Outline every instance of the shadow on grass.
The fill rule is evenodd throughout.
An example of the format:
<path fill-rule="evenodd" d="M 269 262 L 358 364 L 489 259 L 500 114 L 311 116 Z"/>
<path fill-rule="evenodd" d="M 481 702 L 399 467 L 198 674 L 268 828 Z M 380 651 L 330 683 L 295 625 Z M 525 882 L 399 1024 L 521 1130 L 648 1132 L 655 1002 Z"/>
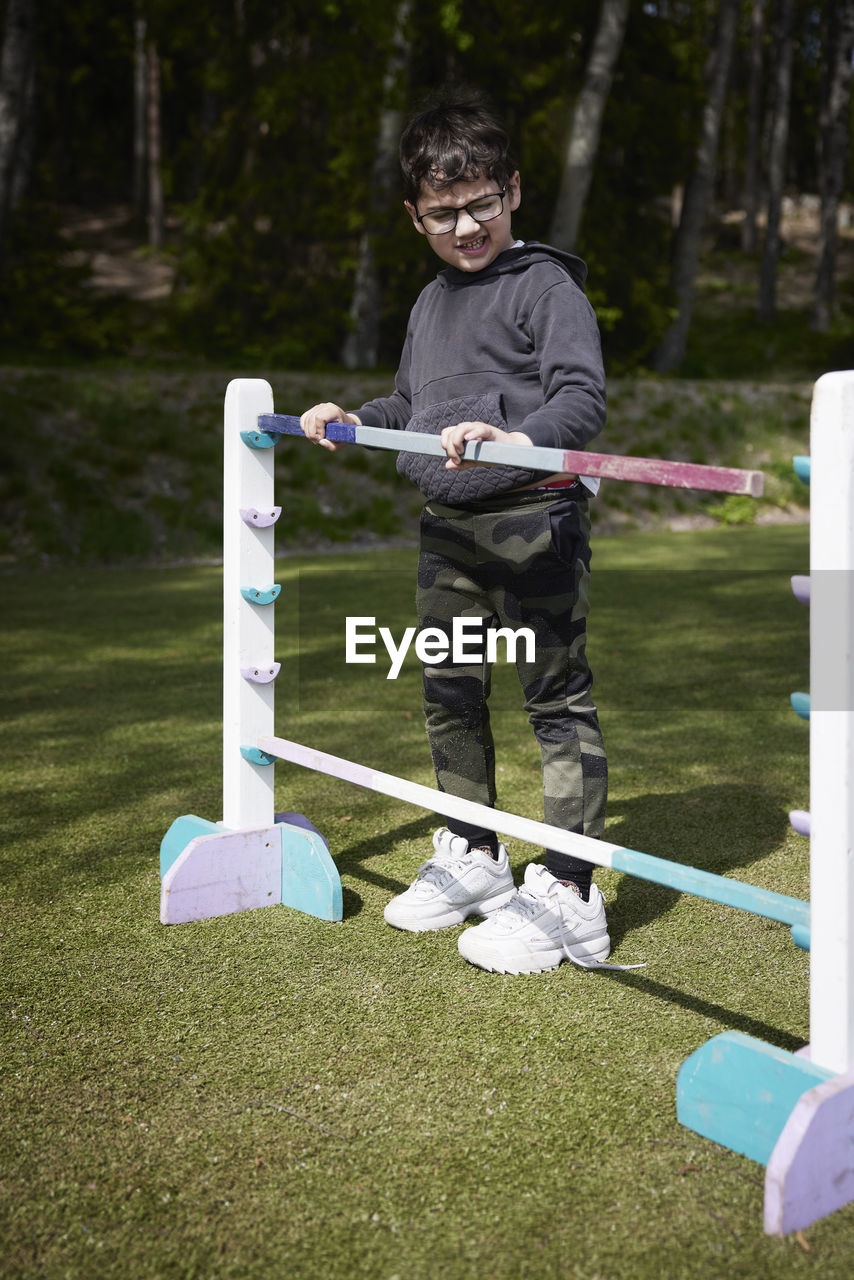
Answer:
<path fill-rule="evenodd" d="M 423 862 L 429 856 L 431 832 L 436 828 L 437 819 L 433 815 L 412 820 L 379 835 L 356 843 L 336 854 L 336 862 L 340 874 L 354 878 L 396 895 L 404 891 L 410 884 L 420 863 L 413 862 L 412 875 L 405 883 L 382 873 L 365 865 L 365 860 L 388 855 L 398 842 L 422 838 L 424 845 Z M 345 896 L 345 918 L 361 909 L 361 899 L 355 910 L 348 910 L 347 896 L 359 897 L 354 894 Z"/>
<path fill-rule="evenodd" d="M 723 876 L 761 860 L 778 848 L 789 829 L 784 798 L 754 784 L 705 786 L 684 792 L 646 795 L 613 804 L 620 821 L 608 825 L 608 841 Z M 395 895 L 405 890 L 413 877 L 402 881 L 367 863 L 387 855 L 402 841 L 422 840 L 424 860 L 430 855 L 430 836 L 440 819 L 431 815 L 407 822 L 336 851 L 336 863 L 341 874 Z M 615 947 L 633 932 L 666 915 L 683 895 L 679 892 L 632 876 L 623 876 L 609 906 L 611 937 Z M 358 913 L 360 902 L 345 910 L 345 916 Z M 779 892 L 790 893 L 789 886 L 777 886 Z M 412 876 L 418 867 L 413 860 Z"/>
<path fill-rule="evenodd" d="M 632 989 L 638 993 L 662 1002 L 666 1006 L 676 1006 L 720 1024 L 720 1030 L 735 1030 L 770 1043 L 782 1049 L 793 1052 L 803 1045 L 804 1040 L 768 1023 L 648 977 L 638 972 L 604 972 L 595 976 L 610 980 Z"/>
<path fill-rule="evenodd" d="M 779 847 L 789 829 L 785 798 L 761 786 L 745 784 L 718 784 L 676 793 L 648 794 L 613 804 L 621 820 L 608 826 L 606 836 L 610 842 L 723 876 L 759 861 Z M 612 939 L 615 945 L 633 931 L 665 915 L 682 896 L 679 892 L 630 876 L 622 878 L 610 908 L 613 920 Z M 789 886 L 777 886 L 779 892 L 790 893 Z"/>
<path fill-rule="evenodd" d="M 686 828 L 681 845 L 673 856 L 687 856 L 693 847 L 693 864 L 720 875 L 763 857 L 778 845 L 787 822 L 777 801 L 760 788 L 741 786 L 699 788 L 693 792 L 645 797 L 624 803 L 622 825 L 635 834 L 649 834 L 651 844 L 660 836 L 663 814 L 678 822 L 686 806 L 708 830 L 705 848 L 700 851 Z M 721 1030 L 734 1029 L 794 1052 L 804 1041 L 777 1026 L 652 978 L 641 971 L 630 972 L 601 971 L 592 979 L 615 981 L 668 1006 L 676 1006 L 719 1024 Z M 387 891 L 391 896 L 401 892 L 409 885 L 366 865 L 369 860 L 387 855 L 399 841 L 422 840 L 428 855 L 430 834 L 438 820 L 429 815 L 400 825 L 381 835 L 355 843 L 335 856 L 340 873 Z M 625 876 L 609 909 L 609 926 L 614 946 L 636 929 L 668 913 L 682 895 L 673 890 Z M 708 837 L 724 814 L 732 827 L 732 814 L 749 809 L 752 820 L 745 827 L 744 845 L 723 856 L 712 847 Z M 344 919 L 360 913 L 363 901 L 353 889 L 345 888 Z M 749 833 L 757 818 L 767 826 L 768 836 L 760 842 L 751 841 Z"/>

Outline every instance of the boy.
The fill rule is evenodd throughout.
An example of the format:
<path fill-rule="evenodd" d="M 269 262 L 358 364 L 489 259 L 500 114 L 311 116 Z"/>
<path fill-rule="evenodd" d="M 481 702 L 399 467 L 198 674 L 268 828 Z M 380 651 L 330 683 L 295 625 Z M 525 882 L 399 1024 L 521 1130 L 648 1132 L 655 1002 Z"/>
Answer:
<path fill-rule="evenodd" d="M 466 441 L 479 439 L 580 449 L 603 428 L 605 416 L 604 376 L 596 318 L 581 288 L 587 271 L 579 259 L 543 245 L 514 239 L 510 219 L 521 203 L 520 179 L 501 123 L 476 99 L 444 101 L 412 118 L 401 137 L 400 152 L 407 214 L 445 266 L 414 304 L 393 393 L 365 404 L 353 414 L 330 402 L 314 406 L 300 418 L 305 436 L 334 451 L 324 432 L 331 420 L 440 434 L 447 459 L 400 453 L 397 467 L 424 493 L 417 595 L 419 627 L 440 627 L 450 635 L 454 617 L 479 618 L 482 626 L 529 627 L 535 633 L 535 655 L 516 662 L 527 711 L 542 752 L 545 822 L 598 838 L 604 826 L 607 768 L 584 650 L 590 552 L 587 499 L 596 481 L 549 487 L 557 479 L 516 467 L 476 467 L 461 460 Z M 514 973 L 548 971 L 567 958 L 586 968 L 602 962 L 610 952 L 602 895 L 591 879 L 592 864 L 547 849 L 544 866 L 531 864 L 518 891 L 495 831 L 452 820 L 433 836 L 434 851 L 408 890 L 386 904 L 385 919 L 396 928 L 417 932 L 457 925 L 474 913 L 486 920 L 461 934 L 457 945 L 464 958 L 487 970 Z M 450 658 L 423 670 L 426 728 L 439 789 L 494 807 L 496 799 L 494 752 L 488 713 L 488 664 L 455 666 Z"/>

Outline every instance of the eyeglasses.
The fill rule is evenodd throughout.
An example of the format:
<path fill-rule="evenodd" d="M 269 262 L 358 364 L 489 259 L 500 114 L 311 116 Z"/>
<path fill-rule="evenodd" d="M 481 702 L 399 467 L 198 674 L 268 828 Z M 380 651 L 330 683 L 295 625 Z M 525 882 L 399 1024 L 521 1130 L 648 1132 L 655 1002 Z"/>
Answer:
<path fill-rule="evenodd" d="M 506 188 L 501 191 L 478 198 L 460 209 L 452 208 L 441 209 L 422 215 L 418 215 L 416 206 L 416 219 L 423 227 L 426 233 L 430 235 L 444 234 L 455 229 L 459 214 L 464 211 L 477 223 L 484 223 L 500 216 L 503 211 L 503 203 L 506 193 Z"/>

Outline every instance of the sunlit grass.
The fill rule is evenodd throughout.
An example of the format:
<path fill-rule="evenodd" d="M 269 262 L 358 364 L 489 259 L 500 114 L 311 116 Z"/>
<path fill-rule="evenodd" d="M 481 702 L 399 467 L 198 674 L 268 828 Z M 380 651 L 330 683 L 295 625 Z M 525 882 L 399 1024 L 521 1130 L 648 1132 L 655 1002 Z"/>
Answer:
<path fill-rule="evenodd" d="M 581 1278 L 849 1276 L 854 1220 L 849 1209 L 805 1233 L 809 1249 L 761 1234 L 762 1168 L 677 1126 L 674 1081 L 680 1061 L 716 1031 L 735 1027 L 792 1050 L 807 1039 L 807 961 L 782 926 L 602 871 L 617 962 L 647 965 L 617 976 L 561 969 L 529 980 L 490 975 L 465 965 L 450 934 L 405 936 L 384 925 L 382 906 L 410 880 L 429 845 L 430 814 L 295 767 L 277 767 L 277 804 L 306 813 L 327 834 L 344 884 L 345 920 L 333 926 L 278 907 L 169 929 L 158 924 L 157 846 L 167 826 L 182 811 L 217 819 L 220 806 L 220 570 L 208 567 L 130 571 L 103 569 L 4 577 L 2 932 L 4 963 L 3 1274 L 12 1277 L 322 1277 Z M 788 709 L 788 692 L 805 684 L 808 613 L 791 598 L 787 576 L 806 567 L 805 528 L 603 538 L 596 546 L 590 650 L 612 774 L 608 839 L 801 896 L 807 895 L 808 846 L 787 827 L 786 810 L 808 803 L 808 730 Z M 384 668 L 346 666 L 341 619 L 370 612 L 396 633 L 412 620 L 413 552 L 407 550 L 280 562 L 278 732 L 416 781 L 431 782 L 415 663 L 387 682 Z M 502 804 L 520 813 L 540 815 L 540 767 L 513 672 L 499 667 L 494 698 Z M 511 844 L 515 875 L 538 850 Z"/>

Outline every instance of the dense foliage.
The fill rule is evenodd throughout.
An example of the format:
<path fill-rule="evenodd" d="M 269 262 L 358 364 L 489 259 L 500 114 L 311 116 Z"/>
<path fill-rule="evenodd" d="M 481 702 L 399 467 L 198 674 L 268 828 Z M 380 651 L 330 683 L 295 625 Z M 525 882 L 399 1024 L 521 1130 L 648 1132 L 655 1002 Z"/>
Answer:
<path fill-rule="evenodd" d="M 379 209 L 371 188 L 380 113 L 391 106 L 404 112 L 438 85 L 474 84 L 487 91 L 517 138 L 525 191 L 517 228 L 524 237 L 545 239 L 558 188 L 568 127 L 595 33 L 599 6 L 573 0 L 556 7 L 541 0 L 449 0 L 441 4 L 380 4 L 373 0 L 291 0 L 275 7 L 257 0 L 216 0 L 189 9 L 159 0 L 120 0 L 109 7 L 87 0 L 69 6 L 46 0 L 39 9 L 35 59 L 36 140 L 27 189 L 8 226 L 0 275 L 0 337 L 7 354 L 119 350 L 141 340 L 122 308 L 106 309 L 80 286 L 81 264 L 59 232 L 67 208 L 133 204 L 134 20 L 145 19 L 145 42 L 158 59 L 160 164 L 167 215 L 165 252 L 175 257 L 175 284 L 169 301 L 145 314 L 157 324 L 145 343 L 216 358 L 239 356 L 293 366 L 337 361 L 345 335 L 361 234 L 372 228 L 382 287 L 380 357 L 393 364 L 413 292 L 435 269 L 397 204 Z M 672 193 L 690 178 L 706 92 L 706 65 L 718 7 L 709 0 L 683 2 L 633 3 L 602 125 L 591 189 L 577 247 L 590 265 L 590 294 L 597 307 L 613 369 L 645 362 L 672 315 L 668 283 Z M 794 190 L 817 190 L 817 131 L 822 60 L 821 6 L 800 1 L 797 10 L 788 171 Z M 720 210 L 741 205 L 749 70 L 750 5 L 744 2 L 717 168 Z M 382 86 L 392 41 L 402 21 L 406 73 Z M 772 99 L 773 22 L 766 24 L 765 114 Z"/>

